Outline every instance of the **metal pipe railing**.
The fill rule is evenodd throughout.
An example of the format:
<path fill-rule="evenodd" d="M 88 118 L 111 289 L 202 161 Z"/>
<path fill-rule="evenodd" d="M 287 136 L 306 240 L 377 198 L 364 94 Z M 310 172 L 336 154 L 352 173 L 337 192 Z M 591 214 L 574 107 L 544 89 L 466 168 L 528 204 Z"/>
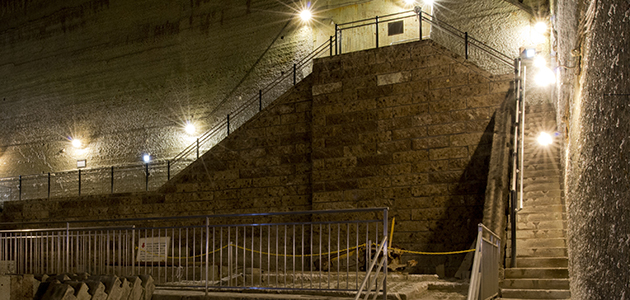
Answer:
<path fill-rule="evenodd" d="M 495 233 L 480 223 L 478 226 L 478 232 L 469 288 L 467 300 L 488 299 L 496 297 L 499 291 L 499 272 L 501 245 L 501 238 Z"/>
<path fill-rule="evenodd" d="M 378 288 L 386 295 L 387 241 L 387 208 L 219 215 L 108 220 L 93 220 L 65 222 L 65 227 L 45 228 L 32 225 L 56 225 L 43 223 L 3 223 L 2 226 L 25 227 L 29 228 L 0 230 L 0 261 L 15 261 L 17 274 L 67 273 L 115 274 L 119 276 L 145 274 L 151 274 L 159 285 L 178 287 L 197 287 L 205 289 L 273 290 L 304 291 L 334 291 L 356 292 L 368 276 L 364 269 L 370 270 L 380 256 L 383 275 Z M 371 255 L 365 239 L 381 245 L 380 252 L 369 261 L 362 258 Z M 353 220 L 346 220 L 350 213 Z"/>

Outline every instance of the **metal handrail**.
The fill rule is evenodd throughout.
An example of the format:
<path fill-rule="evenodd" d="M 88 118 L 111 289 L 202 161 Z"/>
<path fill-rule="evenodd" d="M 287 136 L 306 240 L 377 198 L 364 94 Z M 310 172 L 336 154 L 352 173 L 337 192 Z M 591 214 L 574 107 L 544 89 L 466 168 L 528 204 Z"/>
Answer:
<path fill-rule="evenodd" d="M 124 276 L 151 274 L 159 285 L 224 289 L 258 290 L 327 291 L 356 292 L 367 275 L 361 267 L 371 265 L 370 270 L 374 270 L 374 264 L 363 255 L 368 253 L 372 241 L 381 245 L 382 265 L 387 266 L 386 256 L 388 235 L 388 208 L 366 208 L 323 211 L 303 211 L 127 219 L 71 221 L 75 223 L 98 223 L 93 225 L 72 227 L 70 222 L 64 222 L 66 227 L 44 228 L 33 226 L 27 229 L 0 230 L 0 260 L 15 261 L 17 274 L 72 273 L 114 274 Z M 267 222 L 256 222 L 261 216 L 274 217 Z M 346 220 L 348 212 L 355 214 L 351 221 Z M 386 281 L 381 283 L 384 294 Z M 29 222 L 17 225 L 33 224 Z"/>
<path fill-rule="evenodd" d="M 386 280 L 387 276 L 387 246 L 388 242 L 387 237 L 385 237 L 373 257 L 369 267 L 366 271 L 366 275 L 360 286 L 354 299 L 354 300 L 358 300 L 365 289 L 366 293 L 364 300 L 368 298 L 373 284 L 375 285 L 374 294 L 373 300 L 378 296 L 379 286 L 383 287 L 383 299 L 386 300 L 387 298 Z M 382 270 L 383 274 L 383 279 L 379 282 L 377 282 L 379 274 Z M 374 271 L 374 267 L 378 261 L 378 267 Z M 373 281 L 371 279 L 373 275 Z"/>
<path fill-rule="evenodd" d="M 501 237 L 489 229 L 484 225 L 480 223 L 478 226 L 478 232 L 476 244 L 474 260 L 472 268 L 467 300 L 487 299 L 497 297 L 499 290 L 499 269 L 501 246 Z M 484 233 L 489 234 L 489 239 L 484 238 Z"/>

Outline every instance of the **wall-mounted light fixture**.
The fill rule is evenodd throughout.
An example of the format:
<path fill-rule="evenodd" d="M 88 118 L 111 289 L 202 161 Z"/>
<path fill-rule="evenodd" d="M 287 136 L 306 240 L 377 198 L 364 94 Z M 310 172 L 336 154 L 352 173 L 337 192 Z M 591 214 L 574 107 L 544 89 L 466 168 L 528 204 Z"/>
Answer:
<path fill-rule="evenodd" d="M 149 163 L 151 160 L 151 156 L 149 154 L 145 154 L 144 153 L 143 158 L 144 163 Z"/>
<path fill-rule="evenodd" d="M 184 126 L 184 130 L 187 134 L 192 135 L 194 135 L 196 133 L 196 129 L 195 125 L 191 122 L 190 121 L 186 121 L 186 125 Z"/>
<path fill-rule="evenodd" d="M 548 146 L 552 144 L 553 142 L 553 138 L 549 134 L 545 132 L 541 132 L 538 137 L 537 140 L 538 144 L 542 146 Z"/>
<path fill-rule="evenodd" d="M 71 144 L 74 148 L 81 148 L 83 145 L 81 140 L 76 138 L 70 138 Z"/>

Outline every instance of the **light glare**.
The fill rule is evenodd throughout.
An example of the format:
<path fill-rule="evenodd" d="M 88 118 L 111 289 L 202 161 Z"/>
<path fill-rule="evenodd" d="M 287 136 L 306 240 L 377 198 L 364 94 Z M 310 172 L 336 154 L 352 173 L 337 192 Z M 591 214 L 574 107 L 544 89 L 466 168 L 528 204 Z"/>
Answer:
<path fill-rule="evenodd" d="M 434 0 L 424 0 L 423 2 L 427 5 L 431 6 L 432 5 L 434 4 Z"/>
<path fill-rule="evenodd" d="M 302 21 L 306 22 L 310 21 L 312 17 L 312 13 L 310 9 L 306 8 L 300 12 L 300 17 L 302 20 Z"/>
<path fill-rule="evenodd" d="M 187 134 L 191 135 L 195 134 L 196 130 L 196 129 L 193 123 L 187 122 L 184 128 L 184 130 Z"/>
<path fill-rule="evenodd" d="M 82 142 L 78 139 L 73 139 L 72 138 L 71 143 L 74 148 L 81 148 L 82 146 Z"/>
<path fill-rule="evenodd" d="M 145 154 L 143 157 L 143 161 L 146 163 L 149 163 L 151 160 L 151 156 L 149 154 Z"/>
<path fill-rule="evenodd" d="M 536 75 L 535 74 L 534 80 L 538 86 L 544 87 L 555 83 L 556 82 L 556 78 L 554 72 L 550 69 L 545 67 L 540 69 Z"/>
<path fill-rule="evenodd" d="M 408 5 L 414 5 L 415 1 L 416 0 L 405 0 L 405 3 Z"/>
<path fill-rule="evenodd" d="M 546 67 L 547 62 L 546 62 L 545 58 L 541 56 L 538 56 L 534 59 L 533 64 L 534 66 L 538 68 L 542 68 Z"/>
<path fill-rule="evenodd" d="M 549 134 L 545 132 L 541 132 L 538 137 L 537 140 L 539 144 L 543 146 L 547 146 L 553 143 L 553 139 L 552 138 Z"/>
<path fill-rule="evenodd" d="M 534 30 L 539 33 L 542 34 L 546 33 L 546 32 L 548 28 L 546 23 L 541 21 L 542 22 L 537 22 L 534 26 Z"/>

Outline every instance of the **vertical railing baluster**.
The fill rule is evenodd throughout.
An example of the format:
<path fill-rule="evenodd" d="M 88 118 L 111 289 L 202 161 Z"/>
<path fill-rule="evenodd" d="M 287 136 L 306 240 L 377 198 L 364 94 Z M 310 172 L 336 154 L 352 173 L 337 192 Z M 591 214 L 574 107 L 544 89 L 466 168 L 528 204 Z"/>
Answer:
<path fill-rule="evenodd" d="M 469 41 L 468 43 L 469 39 L 468 32 L 463 33 L 465 34 L 465 59 L 468 60 L 469 54 Z"/>
<path fill-rule="evenodd" d="M 227 134 L 229 137 L 230 131 L 230 114 L 227 114 Z"/>
<path fill-rule="evenodd" d="M 297 65 L 295 64 L 293 64 L 293 85 L 295 86 L 297 82 L 297 74 L 296 76 L 297 69 Z"/>
<path fill-rule="evenodd" d="M 111 181 L 111 194 L 115 193 L 114 192 L 114 166 L 112 166 L 111 169 L 111 173 L 110 177 Z"/>
<path fill-rule="evenodd" d="M 196 141 L 196 159 L 199 159 L 200 153 L 200 147 L 199 138 L 197 138 Z M 228 123 L 229 121 L 229 116 L 228 118 Z M 229 128 L 229 124 L 228 127 Z M 229 131 L 229 129 L 227 130 Z"/>
<path fill-rule="evenodd" d="M 47 181 L 48 181 L 47 192 L 47 198 L 50 199 L 51 191 L 51 174 L 52 173 L 48 172 Z"/>
<path fill-rule="evenodd" d="M 171 175 L 170 170 L 171 169 L 170 166 L 171 165 L 170 160 L 167 160 L 167 181 L 170 180 Z"/>
<path fill-rule="evenodd" d="M 379 18 L 377 15 L 375 18 L 376 40 L 376 47 L 378 50 L 379 46 Z"/>
<path fill-rule="evenodd" d="M 22 175 L 19 175 L 18 189 L 19 199 L 20 200 L 22 200 Z"/>
<path fill-rule="evenodd" d="M 339 37 L 338 39 L 339 33 L 339 29 L 337 24 L 335 24 L 335 55 L 339 54 L 338 53 L 339 45 Z"/>

